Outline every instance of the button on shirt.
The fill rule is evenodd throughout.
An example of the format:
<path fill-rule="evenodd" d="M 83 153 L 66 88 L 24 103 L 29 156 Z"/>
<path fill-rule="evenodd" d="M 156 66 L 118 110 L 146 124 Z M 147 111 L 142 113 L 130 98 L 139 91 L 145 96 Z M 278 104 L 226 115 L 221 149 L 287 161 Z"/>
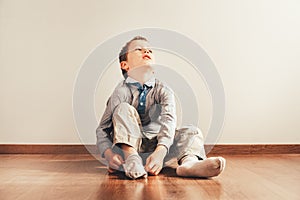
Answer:
<path fill-rule="evenodd" d="M 146 82 L 145 82 L 143 86 L 135 80 L 130 77 L 128 77 L 118 85 L 108 100 L 106 108 L 96 131 L 97 139 L 97 146 L 102 156 L 105 150 L 112 147 L 113 127 L 112 118 L 114 110 L 119 104 L 124 102 L 128 103 L 137 109 L 142 123 L 142 130 L 145 135 L 150 137 L 152 135 L 157 136 L 158 144 L 161 144 L 169 148 L 173 142 L 176 125 L 176 108 L 174 94 L 172 90 L 164 83 L 157 79 L 153 78 Z"/>

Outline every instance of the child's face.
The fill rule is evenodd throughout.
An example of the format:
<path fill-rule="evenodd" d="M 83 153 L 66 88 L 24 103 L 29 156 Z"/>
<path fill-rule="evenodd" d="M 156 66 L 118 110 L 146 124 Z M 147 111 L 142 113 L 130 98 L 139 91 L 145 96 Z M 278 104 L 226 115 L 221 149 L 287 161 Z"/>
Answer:
<path fill-rule="evenodd" d="M 148 66 L 149 67 L 150 65 L 155 63 L 154 55 L 153 55 L 152 51 L 149 47 L 149 43 L 147 41 L 141 40 L 135 40 L 131 42 L 128 48 L 127 59 L 127 61 L 125 61 L 121 62 L 121 68 L 126 70 L 127 71 L 131 70 L 138 67 Z"/>

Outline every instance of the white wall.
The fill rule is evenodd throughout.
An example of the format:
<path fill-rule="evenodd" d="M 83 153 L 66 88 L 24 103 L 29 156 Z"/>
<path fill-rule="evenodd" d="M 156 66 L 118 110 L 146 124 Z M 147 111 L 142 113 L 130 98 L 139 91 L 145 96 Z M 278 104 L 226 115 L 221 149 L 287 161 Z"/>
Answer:
<path fill-rule="evenodd" d="M 219 143 L 299 143 L 300 117 L 300 81 L 299 77 L 300 73 L 300 2 L 296 0 L 259 0 L 249 1 L 243 0 L 211 1 L 158 1 L 123 1 L 43 0 L 0 0 L 0 129 L 0 143 L 63 143 L 80 143 L 73 119 L 72 108 L 72 91 L 77 72 L 83 61 L 98 44 L 122 32 L 142 27 L 158 27 L 177 31 L 191 38 L 202 46 L 214 62 L 224 84 L 226 96 L 226 119 Z M 201 128 L 205 133 L 208 129 L 211 111 L 203 104 Z M 95 107 L 98 112 L 102 111 L 104 104 L 100 103 Z M 204 91 L 205 101 L 209 107 L 210 102 Z M 95 99 L 105 102 L 99 95 Z M 106 78 L 110 78 L 109 73 Z"/>

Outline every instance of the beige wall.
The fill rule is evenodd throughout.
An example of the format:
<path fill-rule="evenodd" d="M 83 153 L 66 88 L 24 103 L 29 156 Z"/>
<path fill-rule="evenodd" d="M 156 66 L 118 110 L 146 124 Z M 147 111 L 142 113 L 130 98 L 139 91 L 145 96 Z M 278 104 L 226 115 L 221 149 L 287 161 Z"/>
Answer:
<path fill-rule="evenodd" d="M 158 27 L 177 31 L 191 38 L 202 46 L 214 62 L 224 84 L 226 96 L 226 118 L 223 131 L 219 143 L 299 143 L 300 117 L 300 77 L 300 3 L 296 0 L 256 0 L 252 1 L 240 0 L 216 1 L 162 1 L 122 1 L 38 0 L 0 0 L 0 139 L 0 143 L 80 143 L 73 119 L 72 108 L 72 92 L 77 73 L 83 61 L 98 44 L 113 36 L 125 31 L 145 27 Z M 199 94 L 203 96 L 201 128 L 205 134 L 208 130 L 211 114 L 209 96 L 204 88 Z M 106 98 L 100 98 L 98 93 L 96 100 L 97 117 L 100 117 Z M 106 79 L 111 79 L 111 75 L 107 74 Z M 112 86 L 108 86 L 107 91 L 111 90 Z M 99 88 L 106 87 L 100 84 Z"/>

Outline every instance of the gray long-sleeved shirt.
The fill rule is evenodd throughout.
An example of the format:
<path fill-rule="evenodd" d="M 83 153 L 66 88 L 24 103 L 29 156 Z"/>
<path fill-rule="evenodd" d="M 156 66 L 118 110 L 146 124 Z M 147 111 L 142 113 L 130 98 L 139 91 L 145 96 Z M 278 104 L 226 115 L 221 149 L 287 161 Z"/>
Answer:
<path fill-rule="evenodd" d="M 140 114 L 141 123 L 144 135 L 150 139 L 157 136 L 158 143 L 167 147 L 167 150 L 172 145 L 175 133 L 176 123 L 176 109 L 174 93 L 166 84 L 154 78 L 152 78 L 144 84 L 151 87 L 148 92 L 146 98 L 146 105 L 145 114 Z M 112 117 L 115 109 L 120 103 L 126 102 L 133 106 L 137 109 L 139 101 L 139 94 L 138 87 L 129 83 L 137 82 L 133 79 L 129 77 L 118 84 L 114 91 L 108 100 L 107 105 L 99 125 L 96 131 L 97 141 L 97 146 L 102 156 L 107 149 L 112 147 L 113 129 Z"/>

